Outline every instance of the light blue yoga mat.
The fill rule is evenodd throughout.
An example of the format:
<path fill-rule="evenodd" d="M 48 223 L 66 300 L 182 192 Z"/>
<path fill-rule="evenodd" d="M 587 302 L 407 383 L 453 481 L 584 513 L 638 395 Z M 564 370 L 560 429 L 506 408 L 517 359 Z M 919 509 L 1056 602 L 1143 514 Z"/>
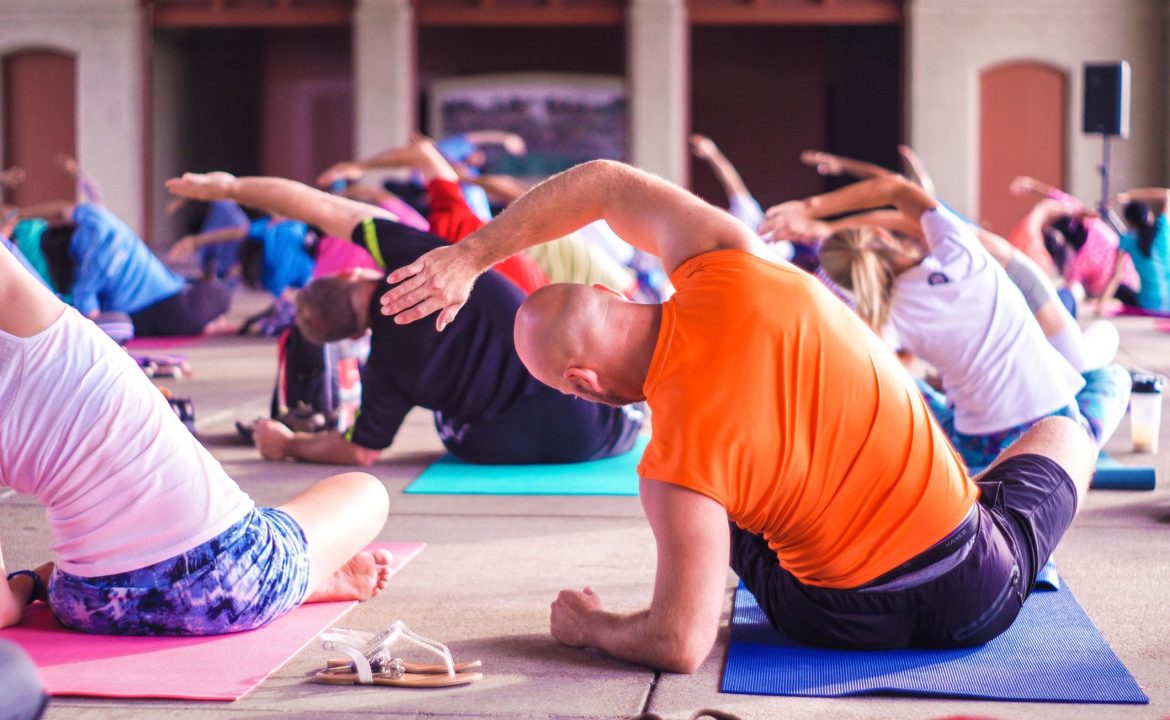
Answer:
<path fill-rule="evenodd" d="M 1149 701 L 1066 587 L 1057 591 L 1034 591 L 1014 623 L 1003 635 L 981 647 L 950 650 L 845 651 L 817 649 L 796 644 L 771 627 L 751 593 L 741 584 L 736 593 L 730 643 L 721 690 L 727 693 L 821 697 L 885 694 L 1023 701 L 1145 704 Z"/>
<path fill-rule="evenodd" d="M 409 494 L 553 495 L 585 495 L 637 496 L 639 483 L 636 468 L 650 437 L 644 435 L 639 437 L 633 449 L 622 455 L 595 461 L 579 463 L 536 465 L 481 465 L 466 463 L 448 453 L 421 473 L 419 477 L 404 490 Z"/>

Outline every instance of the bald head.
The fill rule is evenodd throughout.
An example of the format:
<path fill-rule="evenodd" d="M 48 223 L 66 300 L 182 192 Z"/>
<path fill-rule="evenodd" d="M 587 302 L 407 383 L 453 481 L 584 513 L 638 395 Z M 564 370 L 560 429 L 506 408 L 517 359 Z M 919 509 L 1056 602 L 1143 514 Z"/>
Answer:
<path fill-rule="evenodd" d="M 533 376 L 542 382 L 563 392 L 614 405 L 623 405 L 643 399 L 641 389 L 657 335 L 659 306 L 636 305 L 608 288 L 569 284 L 554 284 L 537 290 L 521 306 L 515 321 L 515 343 L 519 356 Z"/>
<path fill-rule="evenodd" d="M 582 349 L 595 333 L 599 318 L 604 312 L 595 289 L 575 284 L 553 284 L 537 290 L 523 303 L 517 314 L 515 325 L 515 343 L 520 358 L 535 377 L 554 387 L 558 387 L 556 381 L 571 364 L 583 362 Z"/>

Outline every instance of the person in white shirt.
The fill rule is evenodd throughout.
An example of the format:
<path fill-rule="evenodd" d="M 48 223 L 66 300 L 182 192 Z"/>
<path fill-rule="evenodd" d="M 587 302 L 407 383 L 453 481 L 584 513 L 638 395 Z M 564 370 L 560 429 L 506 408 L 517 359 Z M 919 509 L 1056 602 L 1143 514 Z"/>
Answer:
<path fill-rule="evenodd" d="M 863 181 L 833 192 L 783 204 L 769 211 L 769 223 L 780 232 L 800 236 L 821 218 L 893 205 L 903 221 L 921 227 L 921 237 L 900 237 L 876 226 L 841 229 L 826 239 L 821 249 L 821 265 L 826 274 L 852 294 L 861 317 L 878 332 L 889 322 L 896 331 L 903 347 L 930 363 L 943 379 L 943 395 L 920 383 L 935 415 L 970 468 L 983 468 L 1040 418 L 1060 414 L 1080 421 L 1100 447 L 1115 430 L 1128 402 L 1128 373 L 1116 364 L 1080 373 L 1049 343 L 1019 288 L 967 224 L 915 184 L 893 175 Z"/>
<path fill-rule="evenodd" d="M 26 604 L 45 599 L 63 625 L 100 634 L 208 635 L 256 628 L 305 602 L 370 598 L 388 583 L 390 554 L 362 550 L 383 528 L 388 514 L 388 494 L 376 477 L 354 472 L 329 477 L 277 508 L 258 508 L 188 431 L 132 358 L 90 321 L 60 301 L 19 264 L 11 253 L 0 247 L 0 486 L 33 496 L 45 506 L 56 562 L 9 574 L 0 585 L 0 627 L 19 624 Z"/>

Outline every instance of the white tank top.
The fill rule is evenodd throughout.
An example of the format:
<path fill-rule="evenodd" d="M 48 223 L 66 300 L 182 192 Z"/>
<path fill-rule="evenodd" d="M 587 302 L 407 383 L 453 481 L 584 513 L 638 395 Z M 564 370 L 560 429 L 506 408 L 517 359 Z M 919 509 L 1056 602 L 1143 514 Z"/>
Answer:
<path fill-rule="evenodd" d="M 130 571 L 169 559 L 215 537 L 244 517 L 255 505 L 183 425 L 163 397 L 127 353 L 74 309 L 68 307 L 54 323 L 34 337 L 20 338 L 0 331 L 0 485 L 34 496 L 46 507 L 57 565 L 68 573 L 90 578 Z"/>

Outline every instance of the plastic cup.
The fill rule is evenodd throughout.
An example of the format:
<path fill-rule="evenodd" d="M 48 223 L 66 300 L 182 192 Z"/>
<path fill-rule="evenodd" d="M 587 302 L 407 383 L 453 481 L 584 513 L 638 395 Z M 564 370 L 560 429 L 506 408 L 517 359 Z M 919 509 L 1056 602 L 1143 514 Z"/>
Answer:
<path fill-rule="evenodd" d="M 1130 401 L 1131 439 L 1134 453 L 1156 453 L 1158 449 L 1162 403 L 1162 390 L 1166 379 L 1156 375 L 1134 375 Z"/>

